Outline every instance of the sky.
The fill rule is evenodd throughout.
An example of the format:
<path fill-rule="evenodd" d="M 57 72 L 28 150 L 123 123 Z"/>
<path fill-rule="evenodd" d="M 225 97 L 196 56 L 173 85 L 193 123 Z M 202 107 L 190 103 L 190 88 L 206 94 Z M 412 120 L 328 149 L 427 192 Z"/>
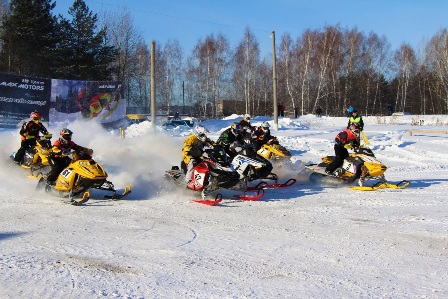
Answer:
<path fill-rule="evenodd" d="M 199 39 L 204 40 L 206 36 L 221 33 L 228 37 L 233 48 L 242 40 L 246 27 L 250 28 L 259 41 L 262 56 L 271 55 L 272 51 L 271 32 L 275 31 L 276 45 L 280 43 L 281 34 L 289 33 L 294 40 L 308 29 L 321 29 L 327 26 L 334 26 L 338 24 L 343 28 L 351 29 L 355 27 L 366 35 L 373 32 L 380 36 L 384 35 L 391 44 L 393 50 L 398 49 L 403 43 L 407 43 L 417 50 L 441 29 L 448 27 L 446 16 L 448 9 L 448 2 L 444 0 L 357 0 L 318 0 L 314 1 L 304 0 L 259 0 L 227 1 L 217 0 L 213 1 L 199 0 L 153 0 L 149 1 L 133 0 L 85 0 L 88 6 L 95 14 L 104 11 L 120 11 L 125 8 L 133 15 L 136 27 L 140 29 L 146 42 L 149 44 L 153 41 L 163 43 L 177 39 L 184 50 L 189 54 Z M 66 14 L 73 0 L 56 0 L 56 13 Z"/>
<path fill-rule="evenodd" d="M 273 168 L 281 183 L 293 177 L 298 183 L 286 188 L 266 189 L 263 197 L 257 201 L 234 201 L 233 195 L 243 193 L 235 190 L 220 190 L 224 200 L 217 206 L 206 206 L 192 201 L 200 195 L 183 189 L 164 176 L 165 171 L 180 163 L 182 143 L 191 132 L 184 130 L 151 130 L 148 121 L 126 128 L 126 139 L 121 139 L 116 131 L 105 131 L 99 125 L 75 122 L 68 125 L 74 131 L 73 140 L 94 150 L 94 159 L 103 166 L 117 189 L 121 192 L 125 185 L 132 185 L 132 193 L 119 202 L 101 199 L 104 192 L 92 190 L 92 199 L 82 206 L 63 204 L 60 197 L 35 191 L 36 181 L 26 177 L 23 169 L 10 161 L 9 154 L 20 145 L 18 130 L 0 129 L 0 279 L 0 298 L 81 299 L 106 298 L 124 299 L 207 298 L 239 299 L 280 298 L 448 298 L 448 203 L 446 193 L 448 186 L 447 134 L 409 133 L 411 129 L 446 131 L 448 115 L 365 117 L 365 133 L 376 156 L 387 168 L 385 176 L 391 183 L 407 179 L 411 183 L 405 190 L 383 189 L 376 191 L 356 191 L 330 180 L 311 179 L 311 173 L 302 165 L 321 161 L 322 157 L 333 153 L 334 136 L 345 127 L 347 119 L 306 115 L 296 119 L 279 117 L 279 131 L 274 134 L 293 156 L 280 167 Z M 224 119 L 202 121 L 213 141 L 233 122 L 241 119 L 243 115 L 233 115 Z M 250 120 L 254 126 L 264 121 L 273 122 L 273 118 L 257 116 Z M 424 120 L 423 126 L 411 125 L 414 120 Z M 50 132 L 58 132 L 58 128 L 50 128 Z"/>

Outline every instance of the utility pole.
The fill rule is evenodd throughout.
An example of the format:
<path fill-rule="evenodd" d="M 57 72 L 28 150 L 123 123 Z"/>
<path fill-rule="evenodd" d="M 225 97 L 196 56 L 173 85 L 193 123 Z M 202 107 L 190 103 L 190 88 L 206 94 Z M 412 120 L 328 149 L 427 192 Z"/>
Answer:
<path fill-rule="evenodd" d="M 155 97 L 156 93 L 155 76 L 155 43 L 153 40 L 151 43 L 151 127 L 152 127 L 154 131 L 156 127 L 156 106 Z"/>
<path fill-rule="evenodd" d="M 182 112 L 185 116 L 185 93 L 184 84 L 184 80 L 182 83 L 182 91 L 183 107 L 183 112 Z"/>
<path fill-rule="evenodd" d="M 278 114 L 277 93 L 277 83 L 276 62 L 276 57 L 275 36 L 275 31 L 272 31 L 271 35 L 272 43 L 272 52 L 273 82 L 273 90 L 274 120 L 274 130 L 278 132 Z"/>

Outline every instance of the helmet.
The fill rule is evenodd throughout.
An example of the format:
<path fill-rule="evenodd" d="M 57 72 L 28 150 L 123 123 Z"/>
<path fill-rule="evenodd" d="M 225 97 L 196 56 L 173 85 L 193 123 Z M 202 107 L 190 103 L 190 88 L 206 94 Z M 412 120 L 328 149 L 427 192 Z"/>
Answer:
<path fill-rule="evenodd" d="M 349 128 L 355 136 L 359 137 L 360 131 L 361 128 L 359 123 L 352 123 Z"/>
<path fill-rule="evenodd" d="M 70 130 L 66 128 L 63 128 L 60 133 L 60 137 L 59 139 L 62 145 L 66 146 L 67 145 L 71 142 L 71 140 L 73 132 Z"/>
<path fill-rule="evenodd" d="M 243 116 L 243 120 L 248 121 L 246 122 L 250 122 L 251 117 L 250 114 L 246 114 Z"/>
<path fill-rule="evenodd" d="M 36 111 L 32 112 L 30 115 L 30 119 L 35 122 L 38 123 L 41 117 L 40 113 Z"/>
<path fill-rule="evenodd" d="M 262 131 L 266 133 L 267 132 L 268 132 L 270 127 L 269 123 L 265 121 L 265 122 L 262 123 L 260 127 L 261 127 Z"/>
<path fill-rule="evenodd" d="M 206 134 L 207 133 L 209 132 L 204 126 L 200 125 L 196 125 L 194 129 L 193 130 L 194 135 L 196 135 L 196 136 L 200 141 L 205 142 L 207 137 Z"/>
<path fill-rule="evenodd" d="M 225 148 L 219 147 L 214 147 L 212 151 L 212 155 L 216 160 L 217 162 L 222 163 L 227 163 L 228 161 L 227 155 L 224 149 Z"/>
<path fill-rule="evenodd" d="M 242 126 L 238 123 L 232 123 L 231 128 L 232 133 L 235 135 L 239 134 L 241 132 L 242 128 Z"/>

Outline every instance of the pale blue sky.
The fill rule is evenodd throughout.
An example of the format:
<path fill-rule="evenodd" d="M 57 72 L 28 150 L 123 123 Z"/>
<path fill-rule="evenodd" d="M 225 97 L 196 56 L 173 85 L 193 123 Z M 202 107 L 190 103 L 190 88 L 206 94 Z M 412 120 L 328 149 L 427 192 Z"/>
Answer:
<path fill-rule="evenodd" d="M 142 32 L 147 43 L 154 41 L 162 43 L 175 39 L 179 41 L 186 54 L 189 54 L 199 39 L 203 40 L 208 35 L 221 33 L 225 35 L 233 47 L 243 39 L 245 27 L 249 27 L 258 39 L 263 55 L 270 55 L 272 46 L 270 35 L 275 30 L 277 46 L 280 42 L 281 35 L 288 32 L 294 40 L 307 29 L 321 29 L 326 26 L 339 24 L 343 28 L 357 28 L 366 35 L 372 31 L 380 36 L 384 35 L 396 51 L 402 43 L 407 43 L 417 50 L 441 29 L 448 27 L 448 0 L 282 0 L 124 0 L 84 0 L 93 13 L 126 9 L 133 15 L 134 23 Z M 66 14 L 74 0 L 56 0 L 55 13 Z"/>

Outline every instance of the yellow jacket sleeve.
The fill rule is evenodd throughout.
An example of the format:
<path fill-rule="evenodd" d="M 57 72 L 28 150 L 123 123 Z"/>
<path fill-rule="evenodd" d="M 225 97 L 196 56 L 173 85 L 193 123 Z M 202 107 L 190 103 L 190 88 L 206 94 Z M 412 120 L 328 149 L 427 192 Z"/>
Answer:
<path fill-rule="evenodd" d="M 182 159 L 187 166 L 189 162 L 192 157 L 193 156 L 189 155 L 189 151 L 195 146 L 198 145 L 199 141 L 197 137 L 193 134 L 192 133 L 184 142 L 184 144 L 182 150 Z"/>

